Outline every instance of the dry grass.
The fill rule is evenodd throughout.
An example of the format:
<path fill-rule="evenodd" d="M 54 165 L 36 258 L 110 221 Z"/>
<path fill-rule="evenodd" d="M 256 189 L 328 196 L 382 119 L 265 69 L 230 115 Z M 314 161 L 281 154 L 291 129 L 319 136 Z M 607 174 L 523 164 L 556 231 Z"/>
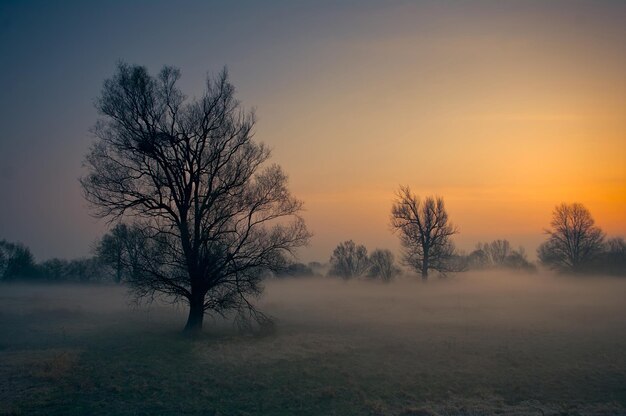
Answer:
<path fill-rule="evenodd" d="M 608 415 L 625 414 L 626 395 L 626 281 L 595 279 L 590 281 L 496 275 L 468 276 L 447 281 L 435 281 L 425 285 L 407 279 L 390 285 L 322 279 L 310 279 L 269 282 L 260 306 L 277 318 L 276 332 L 259 338 L 238 334 L 228 322 L 209 321 L 204 335 L 192 341 L 178 335 L 184 321 L 184 311 L 156 305 L 150 309 L 131 309 L 120 287 L 2 287 L 0 293 L 0 333 L 7 335 L 0 340 L 0 414 L 68 414 L 321 415 Z"/>

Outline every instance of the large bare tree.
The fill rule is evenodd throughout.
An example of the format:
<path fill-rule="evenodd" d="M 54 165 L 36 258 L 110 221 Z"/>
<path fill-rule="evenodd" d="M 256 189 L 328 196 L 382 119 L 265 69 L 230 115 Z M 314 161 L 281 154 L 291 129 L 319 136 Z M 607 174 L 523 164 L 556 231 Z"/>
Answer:
<path fill-rule="evenodd" d="M 430 269 L 443 273 L 456 270 L 451 261 L 454 252 L 454 247 L 451 241 L 451 236 L 459 232 L 449 221 L 443 198 L 427 197 L 423 200 L 411 192 L 409 187 L 401 187 L 397 193 L 397 198 L 392 207 L 391 220 L 391 225 L 400 235 L 401 243 L 404 248 L 404 260 L 407 265 L 413 268 L 421 274 L 423 280 L 427 280 Z"/>
<path fill-rule="evenodd" d="M 555 207 L 552 215 L 551 228 L 545 231 L 549 238 L 538 249 L 538 256 L 541 262 L 546 266 L 564 271 L 580 271 L 594 259 L 603 249 L 604 233 L 597 227 L 589 211 L 580 203 L 569 204 L 563 203 Z"/>
<path fill-rule="evenodd" d="M 129 282 L 138 297 L 162 295 L 189 303 L 189 314 L 185 329 L 191 333 L 201 329 L 205 313 L 225 314 L 233 311 L 244 322 L 267 319 L 254 306 L 251 298 L 262 291 L 261 278 L 266 271 L 280 268 L 286 256 L 307 242 L 310 235 L 299 215 L 303 203 L 291 195 L 287 187 L 287 177 L 278 165 L 266 163 L 271 153 L 266 146 L 253 140 L 254 114 L 241 108 L 225 70 L 216 77 L 207 77 L 205 90 L 198 99 L 187 99 L 178 88 L 179 70 L 165 66 L 157 76 L 150 75 L 144 67 L 120 63 L 114 77 L 106 80 L 96 106 L 102 116 L 93 130 L 97 139 L 85 159 L 87 173 L 81 180 L 86 199 L 95 207 L 95 215 L 113 221 L 129 217 L 142 227 L 144 241 L 137 272 Z"/>

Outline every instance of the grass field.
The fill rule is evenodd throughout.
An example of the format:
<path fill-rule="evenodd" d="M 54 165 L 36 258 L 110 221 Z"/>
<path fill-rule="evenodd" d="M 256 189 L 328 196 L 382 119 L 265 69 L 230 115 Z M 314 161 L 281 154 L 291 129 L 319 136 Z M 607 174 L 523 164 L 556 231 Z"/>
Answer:
<path fill-rule="evenodd" d="M 388 285 L 366 282 L 344 282 L 327 278 L 269 281 L 260 307 L 277 319 L 274 333 L 255 336 L 238 334 L 229 322 L 206 320 L 204 333 L 194 341 L 180 335 L 186 311 L 167 305 L 133 308 L 122 286 L 0 285 L 0 414 L 21 415 L 143 415 L 166 414 L 211 415 L 470 415 L 508 414 L 527 415 L 626 415 L 626 280 L 553 278 L 539 275 L 521 276 L 493 273 L 481 275 L 465 274 L 455 278 L 423 284 L 406 278 Z"/>

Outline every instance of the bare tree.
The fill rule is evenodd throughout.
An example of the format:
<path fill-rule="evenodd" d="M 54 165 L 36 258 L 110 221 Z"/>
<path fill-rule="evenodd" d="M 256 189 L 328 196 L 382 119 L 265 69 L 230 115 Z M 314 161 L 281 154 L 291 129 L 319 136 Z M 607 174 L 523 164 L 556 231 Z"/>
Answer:
<path fill-rule="evenodd" d="M 116 283 L 120 283 L 123 279 L 128 280 L 134 275 L 140 274 L 140 265 L 141 253 L 145 244 L 143 232 L 140 226 L 134 224 L 128 225 L 124 223 L 119 223 L 99 240 L 95 249 L 97 258 L 103 263 L 113 268 L 115 275 L 115 279 Z"/>
<path fill-rule="evenodd" d="M 467 265 L 469 269 L 482 269 L 487 268 L 492 266 L 490 257 L 487 251 L 487 243 L 483 244 L 482 242 L 477 243 L 475 248 L 467 257 Z"/>
<path fill-rule="evenodd" d="M 192 333 L 201 329 L 205 313 L 225 314 L 234 311 L 241 322 L 262 321 L 268 319 L 253 306 L 251 297 L 262 292 L 261 279 L 265 271 L 279 268 L 294 249 L 305 244 L 310 236 L 299 214 L 303 203 L 292 196 L 287 187 L 287 177 L 278 165 L 266 165 L 270 155 L 269 148 L 253 140 L 254 114 L 243 110 L 237 100 L 225 70 L 214 78 L 208 77 L 205 90 L 199 99 L 188 100 L 178 88 L 179 70 L 165 66 L 157 76 L 151 76 L 144 67 L 121 63 L 113 77 L 105 82 L 96 106 L 102 117 L 93 129 L 97 140 L 86 157 L 85 165 L 88 172 L 81 180 L 86 199 L 94 206 L 96 216 L 116 220 L 130 216 L 142 228 L 144 239 L 138 273 L 129 283 L 137 296 L 151 298 L 160 294 L 189 303 L 189 314 L 185 330 Z"/>
<path fill-rule="evenodd" d="M 605 251 L 600 259 L 601 266 L 600 269 L 606 273 L 617 275 L 626 276 L 626 239 L 619 237 L 611 238 L 606 242 Z"/>
<path fill-rule="evenodd" d="M 369 257 L 369 261 L 370 265 L 369 274 L 372 277 L 379 278 L 386 282 L 390 281 L 402 271 L 396 266 L 393 253 L 389 250 L 375 249 Z"/>
<path fill-rule="evenodd" d="M 342 277 L 342 278 L 347 279 L 364 275 L 367 271 L 370 265 L 366 247 L 362 245 L 357 245 L 351 240 L 339 244 L 334 250 L 330 260 L 330 266 L 329 274 Z"/>
<path fill-rule="evenodd" d="M 495 266 L 503 266 L 508 256 L 511 255 L 512 251 L 510 244 L 508 240 L 498 240 L 500 239 L 492 241 L 491 243 L 485 243 L 484 248 L 485 252 L 489 255 L 491 263 Z"/>
<path fill-rule="evenodd" d="M 520 246 L 517 250 L 512 249 L 508 240 L 502 240 L 498 239 L 488 243 L 477 243 L 475 250 L 465 257 L 468 269 L 505 268 L 532 272 L 536 271 L 536 267 L 528 260 L 524 248 Z"/>
<path fill-rule="evenodd" d="M 567 271 L 579 271 L 593 260 L 603 249 L 604 233 L 594 225 L 594 221 L 589 211 L 580 203 L 567 204 L 563 203 L 554 208 L 551 224 L 551 229 L 545 231 L 550 237 L 538 249 L 538 257 L 544 265 L 557 269 Z"/>
<path fill-rule="evenodd" d="M 19 243 L 11 243 L 5 240 L 0 240 L 0 280 L 7 280 L 29 278 L 33 278 L 38 277 L 38 272 L 34 257 L 29 248 Z"/>
<path fill-rule="evenodd" d="M 444 203 L 443 198 L 427 197 L 422 201 L 410 191 L 409 187 L 400 187 L 397 198 L 392 207 L 391 222 L 393 229 L 399 232 L 402 245 L 405 250 L 404 259 L 406 263 L 420 273 L 423 279 L 427 281 L 429 270 L 435 270 L 443 273 L 455 270 L 451 259 L 454 253 L 454 246 L 449 238 L 458 232 L 455 226 L 449 223 Z"/>

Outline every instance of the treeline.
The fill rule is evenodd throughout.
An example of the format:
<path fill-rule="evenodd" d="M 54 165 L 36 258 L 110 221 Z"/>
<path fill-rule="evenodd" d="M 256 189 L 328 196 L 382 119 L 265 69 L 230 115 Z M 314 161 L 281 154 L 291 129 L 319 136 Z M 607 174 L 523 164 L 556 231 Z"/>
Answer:
<path fill-rule="evenodd" d="M 403 272 L 391 251 L 386 249 L 376 249 L 369 255 L 366 247 L 349 240 L 339 244 L 334 250 L 330 258 L 327 275 L 348 279 L 363 277 L 377 279 L 388 282 Z M 489 243 L 478 243 L 473 251 L 468 254 L 457 252 L 451 252 L 447 258 L 441 260 L 446 262 L 445 271 L 450 272 L 460 272 L 474 270 L 501 269 L 515 270 L 527 272 L 537 272 L 537 266 L 529 261 L 523 247 L 514 250 L 508 240 L 495 240 Z M 402 265 L 411 268 L 411 263 L 406 262 L 406 254 Z M 441 270 L 439 276 L 447 276 Z"/>
<path fill-rule="evenodd" d="M 430 196 L 423 199 L 412 193 L 409 187 L 400 187 L 391 210 L 391 227 L 399 236 L 403 250 L 402 264 L 420 275 L 423 280 L 427 280 L 430 272 L 434 271 L 445 277 L 447 273 L 496 268 L 532 272 L 537 271 L 537 266 L 529 261 L 524 248 L 512 249 L 508 240 L 496 240 L 489 243 L 479 243 L 473 251 L 467 254 L 457 251 L 451 238 L 460 231 L 450 222 L 443 198 Z M 626 242 L 622 237 L 607 238 L 605 233 L 597 226 L 589 211 L 580 203 L 562 203 L 553 210 L 550 228 L 545 230 L 548 238 L 536 251 L 540 266 L 564 274 L 626 276 Z M 349 241 L 338 245 L 331 257 L 331 274 L 347 278 L 363 275 L 370 269 L 370 261 L 365 248 Z M 394 268 L 391 256 L 391 265 L 386 267 Z"/>
<path fill-rule="evenodd" d="M 0 240 L 0 281 L 34 280 L 59 282 L 64 281 L 74 282 L 111 281 L 111 274 L 108 266 L 95 256 L 91 257 L 68 260 L 55 258 L 38 263 L 29 248 L 19 243 L 14 243 L 4 240 Z"/>
<path fill-rule="evenodd" d="M 389 250 L 383 249 L 376 249 L 369 255 L 365 246 L 355 244 L 351 239 L 338 245 L 334 250 L 330 259 L 330 268 L 327 274 L 347 279 L 363 276 L 379 279 L 383 281 L 390 281 L 401 272 L 400 268 L 396 266 L 394 254 Z"/>
<path fill-rule="evenodd" d="M 567 204 L 563 203 L 555 207 L 549 229 L 545 231 L 549 238 L 537 250 L 538 258 L 543 265 L 556 271 L 573 274 L 602 274 L 626 276 L 626 241 L 621 237 L 607 239 L 605 233 L 597 226 L 588 209 L 579 203 Z"/>
<path fill-rule="evenodd" d="M 474 270 L 481 270 L 498 268 L 502 269 L 517 270 L 529 272 L 537 272 L 537 266 L 528 260 L 526 253 L 524 248 L 520 246 L 517 250 L 513 249 L 508 240 L 504 239 L 502 240 L 498 239 L 488 243 L 478 243 L 475 249 L 467 255 L 463 256 L 461 261 L 467 269 Z"/>
<path fill-rule="evenodd" d="M 621 276 L 626 276 L 626 240 L 618 237 L 602 241 L 592 256 L 580 262 L 577 268 L 568 267 L 559 259 L 555 260 L 553 255 L 541 254 L 546 251 L 545 245 L 539 248 L 538 265 L 529 260 L 525 248 L 520 246 L 516 250 L 507 239 L 499 239 L 488 242 L 479 242 L 472 251 L 468 253 L 453 251 L 444 259 L 447 272 L 439 271 L 439 277 L 444 277 L 451 272 L 495 270 L 503 270 L 527 273 L 536 273 L 540 267 L 546 268 L 569 274 L 591 274 Z M 334 250 L 327 266 L 312 262 L 308 266 L 301 263 L 294 263 L 288 268 L 294 272 L 281 274 L 281 276 L 299 276 L 326 275 L 342 278 L 347 280 L 360 277 L 377 279 L 387 282 L 402 273 L 401 264 L 410 270 L 420 272 L 404 259 L 399 264 L 390 250 L 377 249 L 369 255 L 366 247 L 349 240 L 339 244 Z M 322 270 L 328 270 L 325 274 Z"/>
<path fill-rule="evenodd" d="M 538 266 L 569 274 L 594 274 L 626 276 L 626 241 L 620 237 L 607 239 L 602 231 L 594 223 L 589 212 L 580 204 L 561 204 L 555 208 L 551 228 L 545 232 L 550 237 L 537 249 L 538 265 L 530 261 L 523 247 L 515 249 L 507 239 L 499 239 L 486 243 L 479 242 L 470 253 L 458 252 L 449 240 L 438 248 L 436 269 L 441 277 L 450 272 L 497 269 L 533 273 L 538 270 Z M 120 223 L 115 226 L 96 243 L 91 257 L 67 260 L 55 258 L 38 263 L 29 248 L 21 244 L 0 240 L 0 281 L 29 280 L 83 282 L 117 282 L 129 281 L 141 277 L 142 254 L 145 248 L 146 237 L 142 228 L 137 225 Z M 399 263 L 389 249 L 376 249 L 369 254 L 366 247 L 351 240 L 340 243 L 333 251 L 327 264 L 312 262 L 307 264 L 286 261 L 272 273 L 267 275 L 282 278 L 332 275 L 346 280 L 363 277 L 389 282 L 402 273 L 401 265 L 420 274 L 423 270 L 424 252 L 419 244 L 408 245 L 412 241 L 405 238 L 403 244 L 405 251 Z"/>

